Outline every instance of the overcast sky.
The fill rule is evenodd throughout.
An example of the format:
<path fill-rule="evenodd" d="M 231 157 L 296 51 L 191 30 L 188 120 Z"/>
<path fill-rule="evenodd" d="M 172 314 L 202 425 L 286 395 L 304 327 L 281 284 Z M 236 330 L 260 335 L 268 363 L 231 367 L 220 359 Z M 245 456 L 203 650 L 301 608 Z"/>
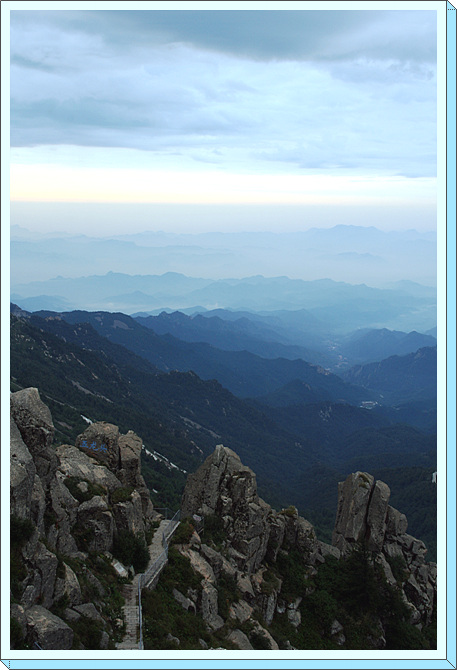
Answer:
<path fill-rule="evenodd" d="M 371 208 L 398 208 L 398 216 L 391 216 L 385 227 L 402 227 L 405 208 L 414 207 L 423 211 L 419 226 L 431 230 L 435 225 L 436 181 L 436 11 L 400 11 L 193 11 L 11 11 L 11 192 L 13 201 L 170 203 L 219 206 L 228 204 L 359 207 L 361 226 Z M 34 224 L 19 217 L 11 223 Z M 275 226 L 285 225 L 283 215 Z"/>

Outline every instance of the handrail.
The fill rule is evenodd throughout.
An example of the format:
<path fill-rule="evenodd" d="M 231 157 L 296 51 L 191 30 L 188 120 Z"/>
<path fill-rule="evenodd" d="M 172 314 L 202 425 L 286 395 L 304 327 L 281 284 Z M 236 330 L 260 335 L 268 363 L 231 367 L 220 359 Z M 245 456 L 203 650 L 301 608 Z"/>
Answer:
<path fill-rule="evenodd" d="M 138 606 L 139 628 L 139 642 L 138 649 L 144 650 L 142 622 L 141 590 L 149 584 L 155 576 L 159 574 L 161 570 L 168 560 L 168 540 L 174 532 L 179 524 L 181 512 L 179 509 L 169 521 L 169 522 L 166 528 L 162 533 L 162 544 L 164 550 L 149 568 L 143 573 L 138 576 Z M 170 511 L 168 508 L 154 508 L 159 509 Z"/>

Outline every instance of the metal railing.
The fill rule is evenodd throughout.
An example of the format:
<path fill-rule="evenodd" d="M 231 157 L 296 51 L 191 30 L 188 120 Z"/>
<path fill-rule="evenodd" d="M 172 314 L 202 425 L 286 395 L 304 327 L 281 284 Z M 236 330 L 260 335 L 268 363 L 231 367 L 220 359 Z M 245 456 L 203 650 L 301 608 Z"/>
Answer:
<path fill-rule="evenodd" d="M 138 580 L 138 606 L 139 628 L 139 650 L 144 649 L 143 638 L 142 616 L 141 593 L 142 589 L 147 587 L 159 574 L 168 561 L 168 541 L 180 523 L 180 517 L 181 513 L 179 509 L 172 517 L 162 533 L 162 545 L 165 549 L 154 562 L 151 566 L 149 566 L 145 573 L 140 574 Z M 168 508 L 160 508 L 169 512 Z"/>

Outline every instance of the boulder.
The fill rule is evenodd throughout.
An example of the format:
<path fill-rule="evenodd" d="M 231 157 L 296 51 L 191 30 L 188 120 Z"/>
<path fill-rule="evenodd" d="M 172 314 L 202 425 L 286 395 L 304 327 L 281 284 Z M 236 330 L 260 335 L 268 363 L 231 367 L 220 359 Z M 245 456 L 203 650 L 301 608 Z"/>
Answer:
<path fill-rule="evenodd" d="M 42 606 L 48 608 L 52 605 L 54 597 L 54 592 L 58 562 L 56 555 L 47 549 L 44 544 L 38 541 L 37 549 L 33 558 L 34 564 L 39 573 L 41 579 L 40 594 L 40 598 Z"/>
<path fill-rule="evenodd" d="M 98 422 L 92 424 L 81 434 L 77 437 L 75 446 L 88 455 L 106 465 L 111 469 L 116 471 L 119 470 L 120 457 L 119 438 L 119 428 L 112 424 L 105 422 Z"/>
<path fill-rule="evenodd" d="M 141 475 L 141 462 L 140 464 L 142 445 L 142 440 L 132 431 L 128 431 L 127 435 L 122 435 L 118 438 L 120 461 L 120 469 L 118 475 L 124 486 L 131 486 L 135 487 L 145 485 L 140 479 Z"/>
<path fill-rule="evenodd" d="M 121 487 L 122 483 L 111 470 L 99 463 L 89 450 L 82 450 L 70 445 L 62 445 L 56 448 L 56 453 L 59 459 L 58 470 L 66 477 L 73 477 L 81 480 L 85 480 L 111 491 Z"/>
<path fill-rule="evenodd" d="M 26 611 L 27 621 L 28 636 L 32 642 L 37 642 L 43 650 L 71 649 L 73 641 L 73 630 L 60 618 L 53 614 L 47 609 L 39 605 L 35 605 Z"/>
<path fill-rule="evenodd" d="M 237 649 L 244 650 L 253 650 L 254 648 L 249 641 L 249 640 L 245 633 L 238 629 L 232 630 L 227 638 L 227 640 L 231 642 Z"/>
<path fill-rule="evenodd" d="M 202 586 L 201 607 L 202 618 L 210 631 L 215 631 L 220 629 L 224 624 L 223 618 L 218 615 L 218 593 L 216 588 L 212 584 L 207 581 L 204 581 Z"/>
<path fill-rule="evenodd" d="M 238 621 L 242 624 L 244 623 L 251 617 L 254 610 L 246 601 L 240 599 L 240 601 L 232 603 L 229 609 L 229 617 Z"/>
<path fill-rule="evenodd" d="M 195 603 L 189 598 L 185 596 L 178 590 L 174 588 L 172 592 L 174 598 L 186 611 L 190 611 L 194 613 L 196 612 Z"/>
<path fill-rule="evenodd" d="M 136 535 L 140 533 L 143 534 L 145 530 L 142 501 L 138 491 L 134 490 L 129 501 L 116 503 L 112 506 L 112 511 L 117 531 L 126 530 Z"/>
<path fill-rule="evenodd" d="M 82 603 L 82 597 L 80 585 L 77 577 L 73 570 L 68 565 L 64 563 L 64 577 L 56 579 L 56 584 L 54 598 L 56 601 L 60 598 L 67 596 L 69 605 L 70 606 L 78 605 Z"/>
<path fill-rule="evenodd" d="M 83 616 L 104 625 L 104 620 L 98 611 L 93 603 L 83 603 L 85 604 L 74 605 L 73 609 Z"/>

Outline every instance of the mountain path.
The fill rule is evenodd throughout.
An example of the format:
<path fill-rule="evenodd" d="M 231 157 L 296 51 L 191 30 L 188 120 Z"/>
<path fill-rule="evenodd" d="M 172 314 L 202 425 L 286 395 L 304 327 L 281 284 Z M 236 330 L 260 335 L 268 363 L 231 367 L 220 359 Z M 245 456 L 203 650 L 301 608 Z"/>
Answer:
<path fill-rule="evenodd" d="M 126 630 L 122 641 L 116 644 L 116 649 L 138 649 L 139 639 L 139 623 L 138 582 L 141 575 L 136 573 L 131 584 L 125 584 L 122 593 L 125 600 L 125 604 L 122 609 L 126 626 Z M 156 530 L 149 546 L 149 562 L 145 572 L 149 569 L 164 551 L 162 540 L 163 534 L 165 530 L 170 523 L 170 520 L 163 519 Z"/>

